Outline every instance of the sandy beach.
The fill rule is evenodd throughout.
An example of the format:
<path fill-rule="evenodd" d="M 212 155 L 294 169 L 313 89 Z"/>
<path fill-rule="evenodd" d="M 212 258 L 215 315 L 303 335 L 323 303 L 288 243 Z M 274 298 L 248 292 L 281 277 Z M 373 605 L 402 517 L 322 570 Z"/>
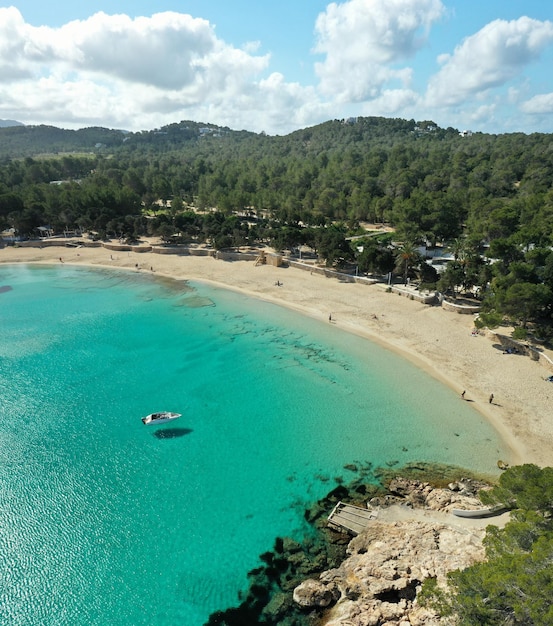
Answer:
<path fill-rule="evenodd" d="M 222 261 L 211 257 L 164 255 L 148 252 L 115 252 L 102 248 L 70 248 L 54 246 L 41 248 L 0 247 L 0 263 L 61 263 L 82 265 L 99 266 L 145 272 L 177 279 L 204 281 L 285 306 L 312 317 L 338 326 L 344 330 L 363 336 L 399 353 L 459 393 L 459 401 L 470 401 L 493 425 L 512 451 L 510 463 L 535 463 L 542 466 L 553 464 L 553 384 L 545 380 L 553 371 L 523 355 L 503 353 L 491 332 L 472 336 L 473 316 L 448 312 L 437 306 L 428 306 L 386 291 L 384 286 L 349 283 L 290 267 L 257 266 L 251 261 Z M 466 390 L 465 399 L 461 399 L 462 390 Z M 494 397 L 493 403 L 488 402 L 491 393 Z"/>

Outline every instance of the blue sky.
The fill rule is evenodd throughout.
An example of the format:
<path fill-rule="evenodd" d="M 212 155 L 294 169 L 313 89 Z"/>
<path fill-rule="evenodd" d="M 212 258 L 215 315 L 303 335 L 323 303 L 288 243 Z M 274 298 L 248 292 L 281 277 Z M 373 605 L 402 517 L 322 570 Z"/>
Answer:
<path fill-rule="evenodd" d="M 494 133 L 515 132 L 553 132 L 553 6 L 545 0 L 346 0 L 331 3 L 320 0 L 281 0 L 277 3 L 248 0 L 152 0 L 47 3 L 31 0 L 5 4 L 0 1 L 0 118 L 31 124 L 50 124 L 70 129 L 94 125 L 133 130 L 150 129 L 181 120 L 193 120 L 272 134 L 283 134 L 331 119 L 374 115 L 436 121 L 440 126 Z"/>

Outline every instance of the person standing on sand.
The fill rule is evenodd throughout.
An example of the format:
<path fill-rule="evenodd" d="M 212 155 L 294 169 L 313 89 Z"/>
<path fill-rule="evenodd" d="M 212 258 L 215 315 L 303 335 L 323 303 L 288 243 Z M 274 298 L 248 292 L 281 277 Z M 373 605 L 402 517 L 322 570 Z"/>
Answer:
<path fill-rule="evenodd" d="M 492 394 L 494 393 L 490 394 L 489 398 L 489 402 L 490 404 L 493 403 L 494 398 L 494 394 Z"/>
<path fill-rule="evenodd" d="M 466 390 L 463 390 L 462 394 L 461 392 L 461 398 L 464 399 L 465 399 Z"/>

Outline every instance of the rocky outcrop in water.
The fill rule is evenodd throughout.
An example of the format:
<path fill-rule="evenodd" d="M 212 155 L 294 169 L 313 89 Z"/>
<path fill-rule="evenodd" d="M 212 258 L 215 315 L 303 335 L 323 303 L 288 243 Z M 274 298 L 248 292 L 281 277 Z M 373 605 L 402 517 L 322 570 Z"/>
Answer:
<path fill-rule="evenodd" d="M 339 566 L 320 575 L 317 580 L 306 580 L 294 590 L 294 601 L 305 609 L 330 606 L 331 599 L 337 598 L 318 623 L 322 626 L 435 626 L 442 623 L 433 612 L 417 605 L 417 596 L 425 579 L 435 578 L 439 584 L 444 584 L 448 571 L 464 568 L 485 558 L 482 542 L 485 532 L 483 528 L 467 528 L 437 521 L 430 514 L 427 520 L 382 520 L 377 518 L 361 533 L 348 543 L 347 557 Z M 402 515 L 406 515 L 405 504 L 414 510 L 447 512 L 452 508 L 477 508 L 481 505 L 475 495 L 483 484 L 471 479 L 450 484 L 448 488 L 436 489 L 428 484 L 397 477 L 390 482 L 387 495 L 372 499 L 370 505 L 383 507 L 402 503 Z"/>
<path fill-rule="evenodd" d="M 383 513 L 399 504 L 415 512 L 448 511 L 452 508 L 478 508 L 480 504 L 475 494 L 486 484 L 474 479 L 459 479 L 459 468 L 414 464 L 397 471 L 390 468 L 373 472 L 370 467 L 353 465 L 345 469 L 359 474 L 349 485 L 339 485 L 324 498 L 305 511 L 305 518 L 315 530 L 301 542 L 288 538 L 278 538 L 272 551 L 261 555 L 262 565 L 249 573 L 249 587 L 240 600 L 239 606 L 212 614 L 207 625 L 234 626 L 266 625 L 279 626 L 433 626 L 441 623 L 434 615 L 417 604 L 417 594 L 423 581 L 430 576 L 443 581 L 448 571 L 463 567 L 483 557 L 482 541 L 483 529 L 471 534 L 431 519 L 404 521 L 383 519 Z M 383 512 L 366 530 L 355 538 L 327 527 L 327 516 L 339 500 L 362 506 L 373 506 Z M 434 485 L 439 481 L 445 487 L 438 488 L 422 480 L 429 475 Z"/>
<path fill-rule="evenodd" d="M 316 581 L 306 580 L 294 590 L 294 601 L 304 608 L 328 606 L 331 598 L 337 598 L 333 609 L 327 612 L 321 624 L 328 626 L 381 626 L 433 625 L 440 623 L 433 613 L 418 606 L 416 599 L 423 581 L 431 577 L 443 583 L 449 571 L 466 567 L 484 558 L 484 551 L 482 546 L 483 530 L 469 532 L 434 523 L 414 521 L 384 522 L 375 520 L 365 531 L 350 541 L 347 552 L 348 556 L 340 566 L 325 572 Z"/>
<path fill-rule="evenodd" d="M 401 476 L 394 476 L 388 481 L 386 495 L 371 498 L 367 503 L 372 507 L 385 507 L 394 504 L 400 504 L 414 508 L 421 508 L 436 511 L 448 512 L 455 508 L 463 508 L 472 509 L 482 507 L 477 495 L 480 490 L 488 487 L 487 483 L 471 478 L 464 478 L 450 482 L 447 487 L 439 488 L 427 482 Z"/>

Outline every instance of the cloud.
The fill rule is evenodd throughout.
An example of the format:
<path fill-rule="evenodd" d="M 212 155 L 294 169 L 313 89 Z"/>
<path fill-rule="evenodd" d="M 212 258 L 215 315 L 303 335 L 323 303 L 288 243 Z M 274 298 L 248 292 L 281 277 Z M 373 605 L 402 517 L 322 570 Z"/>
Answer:
<path fill-rule="evenodd" d="M 549 93 L 547 94 L 539 94 L 522 103 L 520 107 L 524 113 L 533 114 L 549 114 L 553 113 L 553 93 Z"/>
<path fill-rule="evenodd" d="M 78 72 L 168 89 L 180 89 L 197 83 L 212 82 L 213 76 L 219 77 L 226 71 L 237 69 L 244 73 L 256 74 L 267 66 L 268 57 L 255 56 L 227 45 L 216 37 L 213 27 L 205 20 L 173 12 L 158 13 L 150 17 L 131 18 L 125 15 L 107 15 L 101 12 L 83 21 L 73 21 L 57 29 L 43 27 L 35 28 L 25 24 L 20 13 L 13 8 L 0 10 L 0 22 L 7 18 L 0 32 L 0 43 L 3 60 L 8 60 L 8 53 L 16 51 L 20 67 L 26 69 L 42 67 L 55 68 L 60 72 Z"/>
<path fill-rule="evenodd" d="M 53 47 L 54 52 L 73 69 L 116 77 L 122 80 L 169 89 L 178 89 L 193 83 L 204 70 L 201 62 L 217 51 L 219 44 L 208 22 L 185 15 L 167 12 L 154 15 L 150 18 L 140 17 L 133 20 L 125 15 L 109 16 L 103 13 L 98 13 L 85 21 L 72 22 L 62 27 L 59 32 L 59 39 L 70 42 L 70 46 Z"/>
<path fill-rule="evenodd" d="M 394 116 L 401 113 L 405 116 L 405 111 L 411 111 L 411 117 L 418 117 L 418 108 L 420 97 L 417 93 L 409 89 L 394 89 L 388 90 L 384 89 L 378 97 L 368 103 L 364 104 L 362 114 L 369 116 Z"/>
<path fill-rule="evenodd" d="M 314 88 L 302 86 L 298 83 L 287 83 L 282 74 L 275 72 L 260 81 L 235 86 L 231 100 L 228 92 L 213 93 L 201 102 L 190 105 L 177 94 L 164 92 L 145 94 L 142 103 L 143 110 L 151 113 L 153 120 L 161 113 L 174 120 L 177 113 L 183 114 L 184 119 L 200 119 L 218 123 L 236 129 L 247 129 L 259 132 L 264 130 L 271 133 L 288 132 L 293 129 L 311 124 L 314 116 L 318 121 L 332 115 L 333 109 L 331 105 L 321 103 Z"/>
<path fill-rule="evenodd" d="M 0 84 L 9 81 L 26 79 L 32 77 L 32 66 L 29 57 L 33 57 L 32 40 L 29 33 L 29 29 L 24 22 L 22 17 L 18 10 L 13 7 L 0 8 Z"/>
<path fill-rule="evenodd" d="M 36 123 L 44 120 L 65 125 L 87 120 L 91 123 L 137 128 L 137 123 L 150 121 L 153 103 L 164 103 L 168 115 L 196 107 L 202 108 L 205 99 L 226 104 L 227 109 L 261 78 L 269 63 L 269 55 L 255 55 L 256 44 L 247 44 L 241 50 L 216 37 L 214 27 L 205 20 L 178 13 L 168 12 L 132 19 L 125 15 L 109 15 L 99 12 L 86 20 L 70 22 L 59 28 L 37 27 L 26 24 L 17 8 L 0 9 L 0 111 L 10 111 L 10 116 Z M 163 108 L 154 125 L 175 120 L 163 118 Z"/>
<path fill-rule="evenodd" d="M 316 22 L 317 43 L 314 51 L 325 55 L 324 61 L 316 64 L 316 72 L 320 79 L 320 88 L 323 94 L 339 94 L 342 101 L 362 101 L 378 97 L 383 86 L 394 81 L 404 86 L 408 85 L 412 74 L 409 68 L 396 69 L 395 65 L 411 57 L 425 44 L 431 24 L 445 14 L 441 0 L 349 0 L 341 4 L 330 3 L 325 12 L 320 14 Z"/>
<path fill-rule="evenodd" d="M 429 81 L 426 98 L 436 106 L 454 106 L 474 97 L 480 96 L 490 89 L 502 86 L 509 81 L 520 75 L 528 64 L 538 59 L 543 50 L 553 43 L 553 23 L 549 21 L 543 22 L 525 17 L 512 21 L 496 20 L 491 22 L 475 34 L 465 39 L 454 51 L 452 55 L 442 55 L 439 59 L 443 67 Z"/>

